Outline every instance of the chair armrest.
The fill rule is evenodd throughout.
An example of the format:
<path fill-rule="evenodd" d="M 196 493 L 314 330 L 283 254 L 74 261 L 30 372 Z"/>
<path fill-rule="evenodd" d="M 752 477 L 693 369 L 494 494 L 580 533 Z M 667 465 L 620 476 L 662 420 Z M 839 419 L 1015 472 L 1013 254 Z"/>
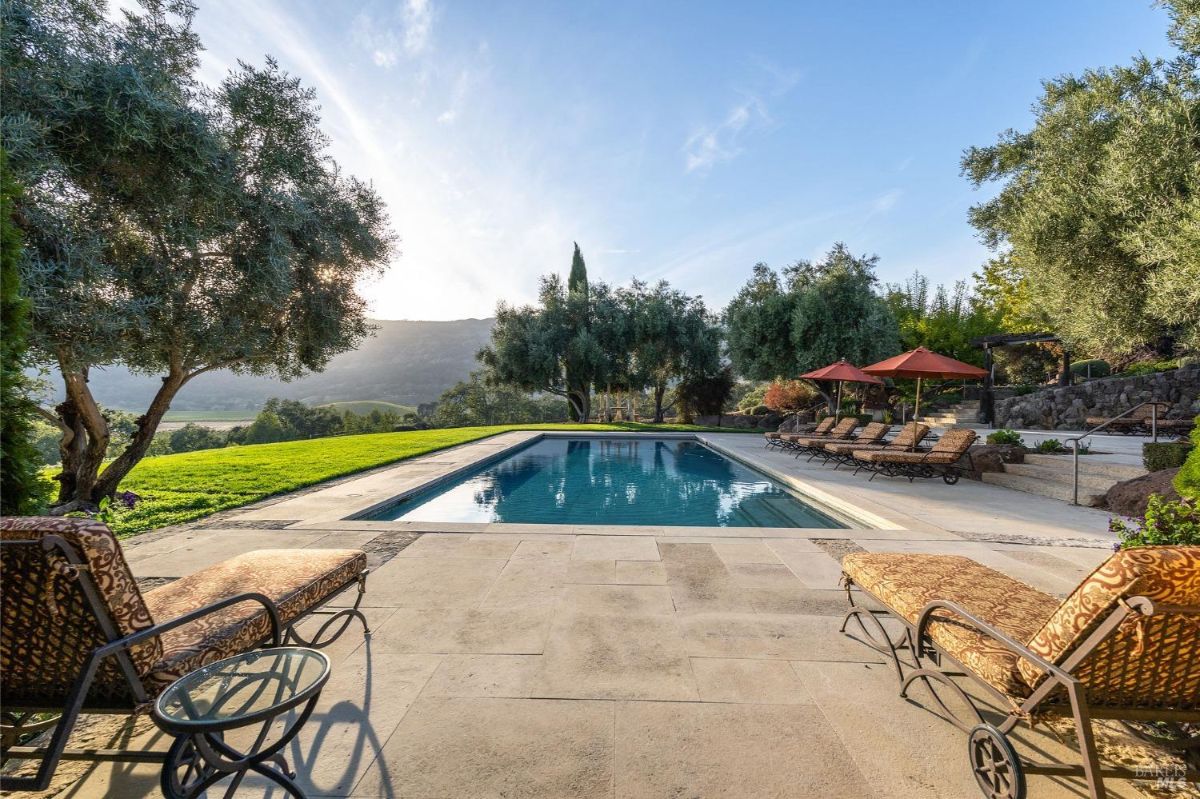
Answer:
<path fill-rule="evenodd" d="M 1033 652 L 1026 646 L 977 617 L 955 603 L 945 600 L 934 600 L 927 604 L 919 615 L 916 627 L 916 640 L 918 648 L 925 638 L 927 628 L 931 620 L 937 620 L 931 615 L 938 610 L 947 610 L 959 618 L 969 622 L 975 629 L 1016 654 L 1027 659 L 1045 672 L 1066 683 L 1075 682 L 1076 678 Z"/>
<path fill-rule="evenodd" d="M 102 658 L 120 649 L 130 648 L 145 639 L 168 631 L 192 622 L 212 613 L 233 605 L 248 601 L 262 604 L 270 619 L 272 647 L 282 645 L 282 625 L 278 609 L 274 601 L 261 593 L 247 592 L 223 599 L 192 611 L 169 621 L 161 623 L 111 642 L 96 652 Z"/>

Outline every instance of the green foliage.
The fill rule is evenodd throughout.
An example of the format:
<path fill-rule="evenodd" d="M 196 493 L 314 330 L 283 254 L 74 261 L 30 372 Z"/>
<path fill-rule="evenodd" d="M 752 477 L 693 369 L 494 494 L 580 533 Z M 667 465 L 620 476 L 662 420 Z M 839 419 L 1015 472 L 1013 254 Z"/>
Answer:
<path fill-rule="evenodd" d="M 367 401 L 341 401 L 327 403 L 319 407 L 330 408 L 339 413 L 344 413 L 348 412 L 359 415 L 367 415 L 374 411 L 379 411 L 386 414 L 391 414 L 400 417 L 417 412 L 417 407 L 379 400 L 369 400 Z"/>
<path fill-rule="evenodd" d="M 170 433 L 168 439 L 169 451 L 179 453 L 223 447 L 226 443 L 225 436 L 210 428 L 193 423 L 189 423 Z"/>
<path fill-rule="evenodd" d="M 516 388 L 486 380 L 482 373 L 472 373 L 470 380 L 459 383 L 442 394 L 430 419 L 434 426 L 443 428 L 526 423 L 567 422 L 567 403 L 556 397 L 535 397 Z"/>
<path fill-rule="evenodd" d="M 1200 503 L 1200 416 L 1197 416 L 1190 436 L 1193 447 L 1187 459 L 1174 480 L 1176 491 L 1183 497 Z"/>
<path fill-rule="evenodd" d="M 1124 367 L 1118 374 L 1126 377 L 1143 375 L 1172 370 L 1178 368 L 1179 364 L 1178 359 L 1148 359 L 1131 363 Z"/>
<path fill-rule="evenodd" d="M 1005 428 L 994 431 L 987 436 L 986 440 L 989 445 L 1011 445 L 1024 446 L 1023 438 L 1017 431 Z"/>
<path fill-rule="evenodd" d="M 1072 362 L 1070 368 L 1071 374 L 1076 377 L 1091 378 L 1099 378 L 1108 377 L 1111 373 L 1111 367 L 1109 363 L 1102 359 L 1091 359 Z"/>
<path fill-rule="evenodd" d="M 1062 442 L 1054 438 L 1048 438 L 1038 443 L 1034 448 L 1038 453 L 1049 454 L 1053 454 L 1062 453 L 1067 451 Z"/>
<path fill-rule="evenodd" d="M 111 492 L 149 446 L 158 423 L 177 392 L 198 373 L 217 368 L 289 378 L 324 366 L 332 355 L 352 348 L 367 335 L 366 306 L 355 285 L 389 261 L 393 242 L 382 203 L 371 186 L 344 174 L 330 158 L 314 94 L 269 59 L 262 69 L 242 62 L 215 87 L 202 86 L 196 78 L 201 44 L 190 26 L 196 8 L 189 0 L 142 0 L 141 9 L 109 19 L 98 3 L 14 0 L 0 6 L 0 58 L 4 101 L 3 133 L 14 173 L 28 190 L 16 201 L 26 244 L 20 268 L 33 309 L 33 346 L 40 360 L 58 366 L 68 390 L 61 419 L 81 443 L 64 467 L 60 500 L 93 503 Z M 135 372 L 162 375 L 162 385 L 123 452 L 98 475 L 110 435 L 86 383 L 89 368 L 121 362 Z"/>
<path fill-rule="evenodd" d="M 898 325 L 901 349 L 908 350 L 921 346 L 959 360 L 981 366 L 983 362 L 983 350 L 971 344 L 973 339 L 1000 332 L 1000 313 L 970 293 L 966 280 L 956 282 L 951 291 L 940 284 L 931 294 L 928 278 L 917 272 L 903 284 L 887 284 L 885 298 Z"/>
<path fill-rule="evenodd" d="M 681 420 L 688 421 L 699 415 L 715 415 L 721 413 L 729 399 L 735 381 L 731 368 L 725 367 L 712 374 L 694 373 L 685 376 L 679 383 L 676 390 Z"/>
<path fill-rule="evenodd" d="M 1142 546 L 1162 545 L 1189 546 L 1200 545 L 1200 508 L 1192 501 L 1185 499 L 1174 502 L 1165 500 L 1161 495 L 1153 494 L 1149 498 L 1144 518 L 1134 521 L 1133 527 L 1118 518 L 1111 519 L 1109 529 L 1120 537 L 1120 548 L 1125 549 Z"/>
<path fill-rule="evenodd" d="M 1143 444 L 1143 463 L 1148 472 L 1154 472 L 1166 469 L 1181 468 L 1186 461 L 1194 446 L 1189 442 L 1148 442 Z"/>
<path fill-rule="evenodd" d="M 23 239 L 13 219 L 13 205 L 20 191 L 10 175 L 5 151 L 0 148 L 0 407 L 4 411 L 0 417 L 0 513 L 8 515 L 28 515 L 37 512 L 46 501 L 48 492 L 38 473 L 39 457 L 35 441 L 35 408 L 29 396 L 31 385 L 23 370 L 27 362 L 27 347 L 29 303 L 21 294 L 21 281 L 18 265 Z"/>
<path fill-rule="evenodd" d="M 760 382 L 762 383 L 742 382 L 736 385 L 732 393 L 731 400 L 738 411 L 747 411 L 757 405 L 765 403 L 765 396 L 772 383 Z"/>
<path fill-rule="evenodd" d="M 812 370 L 844 358 L 856 364 L 871 363 L 899 351 L 899 335 L 896 322 L 887 304 L 876 293 L 875 256 L 854 257 L 845 245 L 839 242 L 820 262 L 800 261 L 784 270 L 782 278 L 762 263 L 755 266 L 751 280 L 741 289 L 725 311 L 727 350 L 736 371 L 744 377 L 763 380 Z"/>
<path fill-rule="evenodd" d="M 1046 80 L 1031 131 L 1004 133 L 995 145 L 968 149 L 962 160 L 963 173 L 977 186 L 998 181 L 1002 186 L 993 198 L 973 207 L 969 218 L 991 248 L 1008 255 L 1007 273 L 988 276 L 1012 284 L 1004 310 L 1029 316 L 1028 298 L 1035 298 L 1054 329 L 1076 349 L 1121 355 L 1163 337 L 1174 338 L 1193 348 L 1200 347 L 1200 216 L 1200 47 L 1200 10 L 1192 0 L 1169 3 L 1173 20 L 1170 36 L 1181 51 L 1171 60 L 1152 60 L 1140 55 L 1128 65 Z"/>
<path fill-rule="evenodd" d="M 114 528 L 119 535 L 129 535 L 171 524 L 181 523 L 339 477 L 501 433 L 519 429 L 646 432 L 657 431 L 691 431 L 707 429 L 681 425 L 646 425 L 631 423 L 599 425 L 558 424 L 496 426 L 335 437 L 252 446 L 237 446 L 144 459 L 129 475 L 126 488 L 142 498 L 133 509 L 114 507 Z"/>
<path fill-rule="evenodd" d="M 1026 396 L 1037 391 L 1039 387 L 1035 385 L 1024 384 L 1013 387 L 1015 396 Z"/>

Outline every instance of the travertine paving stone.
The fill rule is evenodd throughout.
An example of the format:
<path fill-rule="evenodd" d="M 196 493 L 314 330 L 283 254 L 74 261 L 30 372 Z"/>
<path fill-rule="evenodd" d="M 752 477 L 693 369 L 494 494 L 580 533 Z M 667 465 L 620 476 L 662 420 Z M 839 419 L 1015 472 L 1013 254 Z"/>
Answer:
<path fill-rule="evenodd" d="M 870 789 L 840 740 L 832 731 L 822 713 L 815 706 L 745 705 L 734 704 L 623 702 L 617 707 L 616 732 L 616 798 L 654 797 L 870 797 Z"/>
<path fill-rule="evenodd" d="M 384 747 L 382 755 L 355 788 L 354 795 L 390 797 L 424 797 L 544 799 L 611 797 L 613 779 L 614 703 L 530 699 L 422 698 L 412 707 Z"/>
<path fill-rule="evenodd" d="M 578 560 L 610 560 L 655 561 L 659 560 L 659 552 L 653 537 L 633 536 L 620 536 L 579 535 L 576 539 L 572 558 Z"/>
<path fill-rule="evenodd" d="M 374 631 L 372 643 L 376 651 L 392 653 L 540 654 L 543 650 L 551 622 L 551 609 L 527 610 L 500 608 L 477 609 L 399 608 Z"/>
<path fill-rule="evenodd" d="M 436 697 L 481 697 L 522 698 L 530 696 L 534 679 L 538 674 L 540 657 L 533 655 L 446 655 L 426 687 L 424 695 Z"/>
<path fill-rule="evenodd" d="M 788 661 L 727 658 L 694 658 L 692 663 L 701 701 L 743 704 L 812 704 L 813 700 Z"/>

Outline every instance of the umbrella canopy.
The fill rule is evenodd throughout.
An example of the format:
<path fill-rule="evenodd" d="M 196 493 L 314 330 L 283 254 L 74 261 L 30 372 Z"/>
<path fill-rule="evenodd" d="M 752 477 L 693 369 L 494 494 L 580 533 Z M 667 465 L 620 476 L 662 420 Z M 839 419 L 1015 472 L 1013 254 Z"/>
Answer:
<path fill-rule="evenodd" d="M 840 416 L 842 386 L 843 382 L 850 382 L 874 384 L 882 384 L 881 380 L 868 374 L 848 362 L 844 358 L 834 363 L 813 371 L 800 375 L 801 378 L 816 380 L 823 380 L 838 381 L 837 403 L 835 413 L 835 419 Z"/>
<path fill-rule="evenodd" d="M 982 378 L 987 375 L 987 371 L 928 350 L 922 346 L 916 349 L 863 368 L 862 371 L 868 374 L 896 378 L 928 378 L 943 379 L 966 378 Z"/>
<path fill-rule="evenodd" d="M 923 378 L 946 379 L 984 378 L 989 373 L 985 370 L 930 351 L 922 346 L 908 352 L 863 368 L 864 373 L 895 378 L 916 378 L 917 386 L 914 419 L 919 416 L 921 382 Z"/>
<path fill-rule="evenodd" d="M 801 378 L 820 380 L 830 380 L 876 384 L 882 384 L 881 380 L 848 363 L 844 358 L 834 363 L 816 370 L 800 375 Z"/>

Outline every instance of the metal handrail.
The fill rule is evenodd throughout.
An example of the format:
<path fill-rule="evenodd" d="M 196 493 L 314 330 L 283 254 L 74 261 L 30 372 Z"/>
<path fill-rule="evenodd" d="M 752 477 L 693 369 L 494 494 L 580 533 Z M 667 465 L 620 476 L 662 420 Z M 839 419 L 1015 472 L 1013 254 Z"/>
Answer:
<path fill-rule="evenodd" d="M 1151 406 L 1151 427 L 1152 441 L 1157 443 L 1157 410 L 1159 406 L 1168 404 L 1157 400 L 1150 400 L 1138 404 L 1111 418 L 1082 434 L 1066 439 L 1072 445 L 1073 463 L 1073 480 L 1072 505 L 1078 505 L 1079 470 L 1079 444 L 1082 439 L 1086 438 L 1107 427 L 1113 422 L 1128 416 L 1138 409 L 1147 405 Z"/>

